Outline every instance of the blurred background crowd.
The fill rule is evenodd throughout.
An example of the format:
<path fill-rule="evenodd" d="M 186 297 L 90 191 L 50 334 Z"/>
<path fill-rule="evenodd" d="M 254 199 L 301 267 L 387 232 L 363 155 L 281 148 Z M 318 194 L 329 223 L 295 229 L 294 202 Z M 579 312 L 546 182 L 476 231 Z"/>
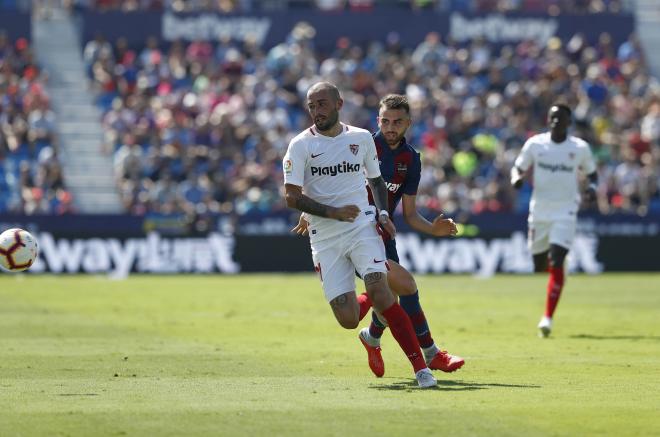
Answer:
<path fill-rule="evenodd" d="M 311 83 L 324 79 L 340 85 L 345 102 L 341 120 L 372 130 L 376 127 L 378 99 L 388 93 L 405 93 L 411 101 L 414 122 L 407 139 L 417 146 L 423 157 L 423 173 L 418 197 L 422 206 L 451 214 L 526 209 L 529 187 L 518 198 L 507 184 L 510 165 L 527 137 L 545 128 L 545 113 L 554 100 L 561 96 L 575 108 L 575 132 L 591 143 L 601 177 L 598 209 L 602 212 L 623 211 L 644 214 L 651 208 L 660 209 L 658 194 L 658 142 L 660 138 L 660 88 L 657 81 L 647 74 L 641 50 L 634 38 L 615 48 L 606 33 L 592 46 L 577 34 L 565 45 L 557 38 L 542 47 L 531 41 L 495 50 L 482 40 L 463 47 L 432 33 L 413 51 L 400 48 L 395 32 L 389 35 L 388 43 L 359 47 L 347 39 L 338 39 L 334 53 L 322 55 L 313 48 L 314 28 L 300 23 L 285 42 L 265 52 L 249 42 L 240 45 L 232 41 L 177 43 L 162 52 L 154 39 L 147 42 L 143 50 L 133 51 L 120 41 L 113 45 L 99 38 L 89 43 L 84 53 L 103 109 L 107 151 L 113 154 L 125 207 L 136 214 L 155 209 L 165 212 L 195 209 L 243 214 L 253 210 L 268 211 L 284 208 L 281 193 L 281 159 L 291 138 L 311 123 L 304 109 L 304 95 Z"/>
<path fill-rule="evenodd" d="M 34 55 L 28 41 L 24 39 L 9 41 L 5 35 L 0 34 L 0 212 L 7 211 L 23 212 L 29 214 L 63 214 L 72 211 L 71 194 L 64 188 L 62 168 L 57 155 L 55 129 L 55 115 L 50 107 L 48 95 L 45 86 L 47 75 L 34 63 Z"/>
<path fill-rule="evenodd" d="M 301 22 L 282 43 L 265 52 L 254 41 L 176 42 L 165 49 L 153 38 L 137 49 L 123 40 L 108 42 L 100 35 L 83 48 L 91 87 L 103 112 L 104 150 L 113 161 L 122 202 L 128 213 L 211 213 L 244 214 L 286 210 L 282 197 L 281 159 L 291 138 L 311 124 L 304 108 L 304 94 L 311 84 L 323 78 L 339 85 L 345 102 L 341 120 L 374 131 L 379 98 L 389 93 L 405 93 L 411 102 L 413 123 L 407 138 L 422 153 L 423 169 L 417 200 L 422 207 L 454 216 L 491 211 L 525 211 L 531 190 L 529 184 L 518 194 L 509 187 L 509 168 L 526 138 L 545 129 L 545 115 L 551 103 L 560 97 L 574 107 L 574 132 L 589 142 L 598 162 L 600 177 L 598 201 L 585 207 L 605 213 L 623 212 L 643 215 L 660 209 L 660 85 L 647 71 L 644 56 L 634 36 L 617 47 L 605 33 L 592 45 L 577 33 L 566 44 L 554 37 L 542 45 L 532 41 L 496 48 L 481 40 L 462 45 L 431 32 L 415 49 L 403 49 L 395 32 L 389 34 L 386 42 L 360 46 L 345 38 L 338 39 L 331 54 L 314 48 L 315 28 Z M 8 200 L 0 211 L 64 213 L 71 211 L 71 199 L 64 187 L 53 134 L 54 117 L 44 88 L 45 76 L 34 64 L 26 41 L 0 41 L 0 190 Z M 626 2 L 601 0 L 565 2 L 561 0 L 457 1 L 420 2 L 437 7 L 501 8 L 570 7 L 588 13 L 624 7 Z M 205 2 L 180 1 L 185 7 L 215 7 L 227 3 L 236 8 L 251 8 L 251 2 Z M 89 7 L 121 8 L 130 1 L 88 2 Z M 332 3 L 347 7 L 372 1 L 316 1 L 318 7 Z M 136 7 L 151 7 L 155 2 L 134 1 Z M 175 2 L 163 2 L 158 7 L 175 7 Z"/>

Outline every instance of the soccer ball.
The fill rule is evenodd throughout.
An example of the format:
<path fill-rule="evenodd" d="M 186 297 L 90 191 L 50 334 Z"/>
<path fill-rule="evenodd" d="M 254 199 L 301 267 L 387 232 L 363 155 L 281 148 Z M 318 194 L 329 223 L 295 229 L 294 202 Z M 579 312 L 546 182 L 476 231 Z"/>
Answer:
<path fill-rule="evenodd" d="M 26 270 L 34 263 L 38 255 L 38 246 L 34 237 L 28 232 L 22 229 L 16 228 L 4 231 L 0 236 L 0 266 L 6 270 L 12 272 L 18 272 Z"/>

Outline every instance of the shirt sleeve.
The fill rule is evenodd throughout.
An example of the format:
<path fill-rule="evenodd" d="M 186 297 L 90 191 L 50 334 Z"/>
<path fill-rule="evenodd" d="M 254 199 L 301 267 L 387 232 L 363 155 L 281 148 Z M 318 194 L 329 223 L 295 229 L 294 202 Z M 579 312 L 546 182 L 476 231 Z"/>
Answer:
<path fill-rule="evenodd" d="M 514 165 L 524 172 L 528 170 L 533 163 L 532 142 L 529 138 L 525 143 L 518 156 L 515 161 Z"/>
<path fill-rule="evenodd" d="M 366 172 L 367 178 L 375 178 L 381 175 L 376 147 L 372 136 L 368 134 L 366 142 L 366 151 L 364 161 L 364 165 Z"/>
<path fill-rule="evenodd" d="M 588 143 L 584 142 L 584 151 L 582 155 L 582 161 L 580 165 L 582 169 L 587 175 L 595 172 L 597 168 L 590 148 Z"/>
<path fill-rule="evenodd" d="M 289 146 L 283 160 L 283 164 L 284 180 L 285 184 L 290 184 L 302 187 L 304 182 L 305 169 L 307 161 L 305 145 L 297 141 L 292 141 Z"/>
<path fill-rule="evenodd" d="M 421 159 L 419 153 L 413 153 L 413 157 L 410 168 L 408 170 L 406 175 L 406 179 L 404 188 L 403 193 L 409 195 L 416 195 L 421 175 Z"/>

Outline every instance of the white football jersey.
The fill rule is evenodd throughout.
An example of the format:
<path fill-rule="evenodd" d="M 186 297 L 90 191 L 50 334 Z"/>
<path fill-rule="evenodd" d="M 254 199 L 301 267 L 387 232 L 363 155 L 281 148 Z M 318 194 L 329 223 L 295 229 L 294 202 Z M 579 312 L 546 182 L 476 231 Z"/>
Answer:
<path fill-rule="evenodd" d="M 381 175 L 375 144 L 370 133 L 366 130 L 341 123 L 342 131 L 337 137 L 330 137 L 319 134 L 315 127 L 310 127 L 291 140 L 286 154 L 283 160 L 284 176 L 285 183 L 301 186 L 305 195 L 320 203 L 335 207 L 354 205 L 360 208 L 361 212 L 354 222 L 341 222 L 337 220 L 306 214 L 309 225 L 309 234 L 312 242 L 319 241 L 342 234 L 367 223 L 375 221 L 375 208 L 369 205 L 367 191 L 365 185 L 365 176 L 372 179 Z"/>
<path fill-rule="evenodd" d="M 576 219 L 580 201 L 578 174 L 579 169 L 587 175 L 597 170 L 588 144 L 580 138 L 570 136 L 562 143 L 553 143 L 549 132 L 533 136 L 527 140 L 515 162 L 515 166 L 525 172 L 533 166 L 533 190 L 530 203 L 529 222 L 564 220 Z"/>

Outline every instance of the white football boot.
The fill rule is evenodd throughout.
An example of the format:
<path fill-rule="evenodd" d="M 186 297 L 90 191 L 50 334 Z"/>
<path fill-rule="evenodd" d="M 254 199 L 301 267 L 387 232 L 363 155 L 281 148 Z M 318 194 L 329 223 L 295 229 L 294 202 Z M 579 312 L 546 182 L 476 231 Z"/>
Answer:
<path fill-rule="evenodd" d="M 545 316 L 543 316 L 540 321 L 538 325 L 539 333 L 538 332 L 539 337 L 544 338 L 545 338 L 549 337 L 552 329 L 552 318 Z"/>
<path fill-rule="evenodd" d="M 437 382 L 432 373 L 430 369 L 424 368 L 419 371 L 415 374 L 418 384 L 420 388 L 431 388 L 437 386 Z"/>

